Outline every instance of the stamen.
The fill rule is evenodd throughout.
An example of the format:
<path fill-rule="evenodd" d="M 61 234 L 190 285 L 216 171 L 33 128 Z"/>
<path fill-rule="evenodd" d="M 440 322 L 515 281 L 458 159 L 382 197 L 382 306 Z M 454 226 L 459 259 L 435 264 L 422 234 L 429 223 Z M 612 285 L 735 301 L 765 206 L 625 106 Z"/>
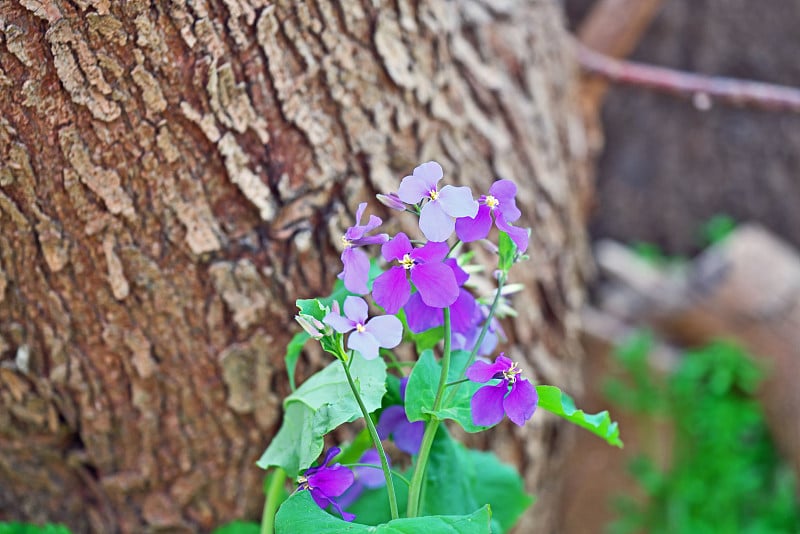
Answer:
<path fill-rule="evenodd" d="M 429 192 L 429 196 L 431 200 L 436 201 L 439 196 L 439 192 L 435 189 L 431 189 Z"/>
<path fill-rule="evenodd" d="M 517 375 L 521 374 L 521 370 L 516 362 L 514 362 L 511 367 L 507 370 L 502 372 L 504 378 L 508 380 L 510 384 L 514 384 L 517 378 Z"/>
<path fill-rule="evenodd" d="M 348 248 L 352 247 L 352 242 L 349 240 L 343 235 L 341 237 L 341 241 L 344 247 L 344 248 Z"/>
<path fill-rule="evenodd" d="M 365 327 L 362 323 L 358 323 L 357 322 L 356 327 L 357 332 L 363 332 L 367 329 Z"/>
<path fill-rule="evenodd" d="M 410 257 L 410 254 L 405 254 L 404 256 L 399 262 L 402 267 L 407 270 L 411 270 L 414 266 L 415 265 L 415 261 Z"/>
<path fill-rule="evenodd" d="M 491 211 L 499 205 L 499 200 L 495 198 L 495 197 L 491 195 L 487 195 L 485 199 L 485 204 L 489 207 Z"/>

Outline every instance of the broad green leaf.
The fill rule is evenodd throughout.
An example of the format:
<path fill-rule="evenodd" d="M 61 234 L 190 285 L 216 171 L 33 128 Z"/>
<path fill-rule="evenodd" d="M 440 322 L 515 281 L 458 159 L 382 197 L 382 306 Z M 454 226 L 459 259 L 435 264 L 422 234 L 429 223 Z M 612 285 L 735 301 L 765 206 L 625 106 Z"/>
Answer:
<path fill-rule="evenodd" d="M 310 339 L 310 335 L 304 331 L 301 331 L 294 336 L 287 346 L 285 358 L 284 358 L 290 385 L 292 391 L 296 391 L 295 375 L 296 365 L 305 343 Z"/>
<path fill-rule="evenodd" d="M 296 299 L 296 305 L 302 315 L 309 315 L 321 321 L 330 310 L 330 304 L 324 304 L 321 300 L 328 300 L 332 303 L 332 298 L 330 297 L 327 299 Z"/>
<path fill-rule="evenodd" d="M 466 459 L 465 455 L 443 426 L 440 426 L 435 437 L 431 449 L 426 472 L 421 509 L 421 513 L 425 515 L 465 514 L 485 503 L 478 503 L 474 495 L 474 486 L 482 483 L 477 480 L 474 466 Z"/>
<path fill-rule="evenodd" d="M 506 272 L 510 269 L 514 262 L 516 252 L 517 248 L 514 242 L 506 232 L 500 231 L 498 241 L 498 270 Z"/>
<path fill-rule="evenodd" d="M 388 496 L 385 486 L 377 489 L 371 489 L 364 490 L 357 500 L 345 510 L 356 515 L 355 522 L 366 525 L 377 525 L 389 522 L 391 519 L 391 515 L 388 503 Z M 399 510 L 404 511 L 407 507 L 408 487 L 404 481 L 395 478 L 395 489 Z M 404 475 L 409 479 L 412 475 L 410 471 Z"/>
<path fill-rule="evenodd" d="M 70 534 L 71 531 L 65 526 L 57 524 L 53 524 L 37 525 L 29 523 L 15 522 L 0 522 L 0 534 Z"/>
<path fill-rule="evenodd" d="M 257 463 L 264 470 L 270 466 L 282 467 L 292 479 L 302 470 L 310 466 L 323 450 L 323 436 L 342 424 L 357 420 L 362 414 L 349 386 L 345 373 L 339 361 L 334 361 L 324 369 L 313 375 L 284 401 L 284 416 L 281 428 Z M 372 412 L 381 406 L 381 400 L 385 392 L 386 370 L 385 362 L 380 358 L 365 360 L 356 353 L 350 370 L 354 380 L 359 387 L 362 399 L 368 411 Z"/>
<path fill-rule="evenodd" d="M 438 326 L 424 331 L 418 334 L 411 334 L 411 337 L 415 344 L 417 353 L 420 354 L 425 351 L 436 347 L 439 342 L 443 340 L 444 332 L 444 327 Z"/>
<path fill-rule="evenodd" d="M 539 397 L 538 406 L 583 428 L 606 440 L 610 444 L 622 448 L 623 444 L 619 437 L 619 429 L 616 422 L 612 422 L 609 413 L 605 411 L 595 414 L 587 414 L 575 408 L 574 401 L 555 386 L 537 385 L 536 389 Z"/>
<path fill-rule="evenodd" d="M 260 525 L 254 522 L 238 521 L 233 521 L 217 528 L 213 530 L 212 534 L 260 534 Z"/>
<path fill-rule="evenodd" d="M 466 382 L 446 388 L 441 409 L 435 412 L 431 410 L 433 404 L 441 373 L 441 363 L 435 360 L 432 351 L 424 351 L 413 369 L 406 390 L 406 412 L 410 421 L 425 420 L 427 415 L 434 414 L 440 419 L 453 419 L 467 432 L 474 433 L 485 430 L 489 427 L 475 425 L 472 421 L 471 406 L 470 401 L 475 392 L 483 385 L 471 382 Z M 469 355 L 468 351 L 453 351 L 448 376 L 448 383 L 459 379 Z"/>
<path fill-rule="evenodd" d="M 314 502 L 307 491 L 297 493 L 284 503 L 279 510 L 276 517 L 276 534 L 295 534 L 300 533 L 329 534 L 349 533 L 362 534 L 476 534 L 491 534 L 490 525 L 491 515 L 488 505 L 468 515 L 454 516 L 434 516 L 398 519 L 376 526 L 369 526 L 356 523 L 349 523 L 320 509 Z"/>

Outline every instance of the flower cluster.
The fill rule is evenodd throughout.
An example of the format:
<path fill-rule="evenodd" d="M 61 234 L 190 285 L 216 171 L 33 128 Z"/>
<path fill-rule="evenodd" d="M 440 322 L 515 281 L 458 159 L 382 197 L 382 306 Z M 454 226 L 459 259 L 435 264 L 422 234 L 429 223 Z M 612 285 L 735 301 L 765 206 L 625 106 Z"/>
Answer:
<path fill-rule="evenodd" d="M 393 210 L 416 214 L 420 235 L 376 233 L 384 221 L 374 214 L 363 224 L 367 203 L 359 204 L 353 225 L 342 236 L 342 270 L 339 276 L 350 295 L 325 307 L 325 312 L 315 317 L 305 314 L 298 319 L 305 330 L 342 361 L 347 372 L 352 361 L 348 355 L 354 352 L 369 360 L 379 358 L 382 349 L 393 349 L 403 341 L 405 322 L 410 339 L 443 325 L 449 326 L 450 347 L 480 356 L 491 354 L 502 335 L 494 306 L 473 296 L 470 275 L 460 263 L 468 260 L 453 255 L 459 243 L 469 243 L 487 238 L 494 227 L 511 239 L 518 255 L 528 248 L 528 230 L 514 225 L 522 216 L 516 204 L 516 186 L 509 180 L 496 180 L 477 201 L 469 187 L 440 186 L 444 174 L 441 165 L 432 161 L 420 165 L 401 181 L 397 191 L 377 196 L 381 203 Z M 466 379 L 481 383 L 492 382 L 477 390 L 470 401 L 474 425 L 489 426 L 499 423 L 506 414 L 513 423 L 521 425 L 532 416 L 538 400 L 532 383 L 520 377 L 519 367 L 501 353 L 495 362 L 475 361 L 465 372 Z M 301 490 L 308 490 L 320 508 L 332 506 L 348 521 L 353 516 L 342 510 L 366 489 L 378 488 L 385 483 L 381 462 L 378 450 L 367 450 L 353 471 L 338 464 L 328 465 L 339 449 L 329 450 L 321 465 L 308 469 L 299 481 Z M 404 404 L 384 406 L 373 432 L 381 455 L 380 440 L 392 439 L 399 450 L 412 455 L 419 454 L 426 426 L 424 421 L 410 421 Z M 380 270 L 370 260 L 368 249 L 379 244 L 382 261 Z M 400 400 L 405 402 L 408 377 L 403 377 L 400 384 Z M 370 302 L 384 313 L 370 316 Z"/>

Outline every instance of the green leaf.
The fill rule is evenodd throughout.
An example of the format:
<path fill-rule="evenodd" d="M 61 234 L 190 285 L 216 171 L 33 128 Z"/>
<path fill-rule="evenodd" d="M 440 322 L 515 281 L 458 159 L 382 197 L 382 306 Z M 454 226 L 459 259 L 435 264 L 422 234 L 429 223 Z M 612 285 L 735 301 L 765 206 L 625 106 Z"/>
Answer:
<path fill-rule="evenodd" d="M 330 303 L 334 300 L 330 297 L 327 299 L 296 299 L 296 305 L 302 315 L 309 315 L 320 321 L 325 317 L 330 310 Z M 329 304 L 324 304 L 321 300 L 328 300 Z"/>
<path fill-rule="evenodd" d="M 323 436 L 342 424 L 357 420 L 362 414 L 350 388 L 341 363 L 336 361 L 311 377 L 294 392 L 284 400 L 284 416 L 281 428 L 257 463 L 263 469 L 274 466 L 283 468 L 291 478 L 295 478 L 300 471 L 309 467 L 323 450 Z M 356 353 L 350 370 L 354 380 L 359 387 L 362 399 L 368 411 L 372 412 L 381 406 L 381 400 L 385 392 L 386 370 L 385 362 L 380 358 L 365 360 Z"/>
<path fill-rule="evenodd" d="M 296 390 L 295 374 L 296 370 L 296 365 L 305 343 L 310 339 L 310 335 L 304 331 L 295 334 L 287 346 L 285 358 L 284 358 L 290 385 L 292 392 Z"/>
<path fill-rule="evenodd" d="M 441 372 L 441 363 L 436 361 L 432 351 L 424 351 L 412 370 L 406 390 L 406 412 L 410 421 L 426 420 L 427 416 L 433 414 L 441 420 L 448 419 L 455 420 L 466 432 L 475 433 L 485 430 L 489 427 L 475 425 L 472 421 L 471 406 L 470 402 L 473 395 L 483 384 L 471 382 L 465 382 L 458 385 L 448 387 L 445 391 L 442 408 L 435 412 L 431 411 Z M 470 353 L 466 351 L 453 351 L 451 357 L 451 363 L 448 375 L 448 382 L 459 380 Z"/>
<path fill-rule="evenodd" d="M 232 521 L 213 530 L 212 534 L 260 534 L 260 525 L 256 523 L 243 521 Z"/>
<path fill-rule="evenodd" d="M 517 249 L 516 245 L 506 232 L 500 231 L 499 233 L 498 246 L 498 253 L 499 257 L 498 264 L 498 269 L 504 272 L 508 272 L 512 265 L 513 265 Z"/>
<path fill-rule="evenodd" d="M 443 340 L 444 334 L 444 327 L 438 326 L 424 331 L 418 334 L 411 333 L 411 337 L 415 344 L 417 353 L 420 354 L 425 351 L 434 348 L 439 342 Z"/>
<path fill-rule="evenodd" d="M 538 385 L 536 388 L 539 399 L 538 406 L 583 428 L 606 440 L 610 444 L 622 448 L 623 444 L 619 437 L 619 429 L 616 422 L 612 422 L 608 412 L 604 411 L 597 414 L 587 414 L 575 408 L 574 401 L 555 386 Z"/>
<path fill-rule="evenodd" d="M 0 522 L 0 534 L 70 534 L 71 532 L 66 526 L 55 524 L 37 525 L 28 523 L 16 522 Z"/>
<path fill-rule="evenodd" d="M 378 526 L 369 526 L 356 523 L 349 523 L 320 509 L 314 502 L 306 490 L 295 494 L 281 506 L 276 517 L 276 534 L 294 534 L 298 533 L 333 534 L 346 533 L 367 534 L 417 534 L 421 532 L 428 534 L 491 534 L 490 525 L 491 515 L 488 505 L 468 515 L 452 516 L 432 516 L 409 519 L 397 519 Z"/>
<path fill-rule="evenodd" d="M 388 496 L 385 486 L 377 489 L 367 489 L 360 495 L 354 503 L 347 507 L 347 511 L 356 515 L 355 522 L 366 525 L 379 525 L 391 521 L 391 513 L 388 504 Z M 408 488 L 407 484 L 395 477 L 395 489 L 399 510 L 405 510 L 407 506 Z M 411 478 L 411 473 L 407 473 L 406 478 Z"/>

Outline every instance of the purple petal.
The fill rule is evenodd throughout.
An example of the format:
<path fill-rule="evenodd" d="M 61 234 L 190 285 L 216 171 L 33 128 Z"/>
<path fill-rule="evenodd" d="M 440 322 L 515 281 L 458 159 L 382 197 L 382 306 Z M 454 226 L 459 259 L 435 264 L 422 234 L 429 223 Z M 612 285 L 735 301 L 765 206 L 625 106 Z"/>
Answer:
<path fill-rule="evenodd" d="M 465 186 L 459 187 L 447 185 L 439 192 L 439 202 L 446 213 L 453 217 L 475 217 L 478 211 L 479 205 L 473 198 L 472 192 L 470 188 Z"/>
<path fill-rule="evenodd" d="M 405 205 L 396 194 L 392 193 L 386 194 L 377 194 L 376 197 L 380 203 L 391 209 L 398 211 L 405 211 L 406 207 Z"/>
<path fill-rule="evenodd" d="M 333 459 L 333 458 L 337 456 L 341 453 L 341 449 L 338 447 L 331 447 L 327 452 L 323 460 L 318 467 L 323 468 L 327 466 Z"/>
<path fill-rule="evenodd" d="M 365 360 L 373 360 L 379 356 L 379 346 L 378 342 L 373 335 L 367 332 L 362 332 L 354 331 L 349 336 L 347 342 L 347 348 L 350 350 L 358 351 Z"/>
<path fill-rule="evenodd" d="M 324 323 L 330 326 L 339 333 L 345 333 L 355 328 L 355 323 L 349 319 L 333 311 L 327 314 L 323 319 Z"/>
<path fill-rule="evenodd" d="M 453 332 L 462 333 L 466 333 L 473 329 L 476 322 L 474 312 L 477 305 L 475 298 L 470 292 L 462 288 L 460 289 L 458 297 L 451 307 L 451 327 Z"/>
<path fill-rule="evenodd" d="M 387 348 L 394 348 L 402 341 L 402 323 L 398 318 L 392 315 L 384 315 L 372 318 L 365 326 L 366 332 L 371 334 L 377 341 L 380 347 Z"/>
<path fill-rule="evenodd" d="M 455 225 L 454 219 L 445 212 L 439 200 L 428 202 L 422 209 L 420 213 L 419 226 L 421 231 L 429 241 L 438 242 L 443 242 L 447 240 L 453 232 Z"/>
<path fill-rule="evenodd" d="M 424 198 L 428 197 L 430 189 L 424 180 L 417 176 L 407 176 L 402 179 L 397 195 L 403 202 L 410 204 L 415 204 L 419 202 Z"/>
<path fill-rule="evenodd" d="M 348 296 L 345 300 L 343 305 L 345 316 L 353 322 L 364 324 L 368 317 L 368 305 L 364 299 L 356 296 Z"/>
<path fill-rule="evenodd" d="M 366 467 L 360 466 L 355 468 L 358 480 L 366 487 L 372 489 L 381 487 L 385 485 L 385 478 L 381 466 L 380 456 L 377 450 L 373 448 L 366 451 L 360 458 L 359 463 L 368 464 L 375 467 Z M 387 455 L 387 463 L 391 464 Z"/>
<path fill-rule="evenodd" d="M 492 426 L 498 423 L 502 420 L 504 414 L 503 405 L 503 400 L 508 390 L 507 381 L 503 381 L 495 386 L 485 386 L 480 388 L 473 396 L 471 400 L 471 407 L 473 424 L 483 426 Z"/>
<path fill-rule="evenodd" d="M 496 216 L 496 223 L 498 228 L 503 231 L 506 232 L 515 244 L 520 252 L 523 253 L 527 250 L 529 237 L 527 229 L 522 228 L 510 225 L 503 217 L 502 213 L 498 213 Z"/>
<path fill-rule="evenodd" d="M 411 271 L 411 280 L 417 288 L 421 296 L 424 303 L 433 307 L 443 308 L 452 305 L 458 297 L 459 291 L 452 269 L 446 265 L 441 263 L 427 263 L 416 265 Z"/>
<path fill-rule="evenodd" d="M 363 215 L 365 211 L 367 206 L 367 202 L 363 202 L 358 205 L 356 213 L 355 221 L 355 225 L 353 226 L 360 226 L 360 222 Z"/>
<path fill-rule="evenodd" d="M 474 362 L 465 372 L 465 376 L 473 382 L 484 383 L 492 379 L 497 373 L 501 373 L 510 369 L 513 364 L 511 360 L 501 355 L 497 358 L 495 362 L 490 364 L 479 360 Z"/>
<path fill-rule="evenodd" d="M 428 306 L 423 302 L 420 293 L 417 292 L 411 295 L 404 308 L 409 329 L 416 334 L 443 324 L 443 313 L 441 308 L 436 308 Z"/>
<path fill-rule="evenodd" d="M 509 180 L 500 180 L 491 185 L 488 193 L 495 197 L 499 202 L 498 208 L 508 222 L 515 221 L 522 215 L 516 205 L 515 197 L 517 190 L 516 184 Z"/>
<path fill-rule="evenodd" d="M 391 268 L 376 278 L 373 287 L 373 297 L 376 303 L 383 308 L 389 314 L 396 314 L 400 309 L 408 301 L 410 294 L 410 285 L 406 277 L 406 270 L 402 267 L 396 266 Z M 417 270 L 416 266 L 412 271 Z"/>
<path fill-rule="evenodd" d="M 382 224 L 382 219 L 375 215 L 371 215 L 368 222 L 364 227 L 366 233 L 373 230 Z"/>
<path fill-rule="evenodd" d="M 420 448 L 426 424 L 422 421 L 410 422 L 406 419 L 403 423 L 398 426 L 394 433 L 394 441 L 396 445 L 400 450 L 409 454 L 414 455 L 418 453 Z"/>
<path fill-rule="evenodd" d="M 356 246 L 363 246 L 368 245 L 381 244 L 386 243 L 389 239 L 388 234 L 383 233 L 372 236 L 365 236 L 355 240 L 351 240 L 351 243 Z"/>
<path fill-rule="evenodd" d="M 420 178 L 425 184 L 428 190 L 435 189 L 438 183 L 443 177 L 443 170 L 440 164 L 434 161 L 430 161 L 421 164 L 415 168 L 412 174 L 416 177 Z"/>
<path fill-rule="evenodd" d="M 365 294 L 369 292 L 367 285 L 369 277 L 370 261 L 366 254 L 362 251 L 352 247 L 348 247 L 342 253 L 341 258 L 343 265 L 343 276 L 344 284 L 347 290 L 353 293 L 360 294 Z"/>
<path fill-rule="evenodd" d="M 381 413 L 376 429 L 381 440 L 387 439 L 401 423 L 408 421 L 403 407 L 399 405 L 392 405 L 384 409 Z"/>
<path fill-rule="evenodd" d="M 459 287 L 463 286 L 469 279 L 469 274 L 461 268 L 455 258 L 449 258 L 444 261 L 444 263 L 451 267 L 454 273 L 457 283 Z"/>
<path fill-rule="evenodd" d="M 504 409 L 509 418 L 513 422 L 519 426 L 523 426 L 526 421 L 532 416 L 535 411 L 538 400 L 538 395 L 534 386 L 526 379 L 518 379 L 512 386 L 511 391 L 503 402 Z"/>
<path fill-rule="evenodd" d="M 405 254 L 412 252 L 413 248 L 409 239 L 405 233 L 400 232 L 393 238 L 383 244 L 381 251 L 385 260 L 389 261 L 402 259 Z"/>
<path fill-rule="evenodd" d="M 316 488 L 310 488 L 310 493 L 312 497 L 315 502 L 321 509 L 325 510 L 333 501 L 329 498 L 320 490 Z"/>
<path fill-rule="evenodd" d="M 308 477 L 308 483 L 311 488 L 319 491 L 329 498 L 341 495 L 354 481 L 354 474 L 350 469 L 339 464 L 322 469 Z"/>
<path fill-rule="evenodd" d="M 360 482 L 357 478 L 353 485 L 343 494 L 337 498 L 338 505 L 342 508 L 347 508 L 354 502 L 358 499 L 363 492 L 365 488 Z"/>
<path fill-rule="evenodd" d="M 415 260 L 424 263 L 440 262 L 446 257 L 449 252 L 449 246 L 443 242 L 429 242 L 421 247 L 415 249 L 411 252 L 410 257 Z"/>
<path fill-rule="evenodd" d="M 399 389 L 400 395 L 402 400 L 405 401 L 405 395 L 409 377 L 403 377 L 400 381 L 400 385 Z"/>
<path fill-rule="evenodd" d="M 491 211 L 489 207 L 485 205 L 480 205 L 477 213 L 474 218 L 470 218 L 464 217 L 457 219 L 455 227 L 458 238 L 464 242 L 472 242 L 477 240 L 487 238 L 492 224 Z"/>

